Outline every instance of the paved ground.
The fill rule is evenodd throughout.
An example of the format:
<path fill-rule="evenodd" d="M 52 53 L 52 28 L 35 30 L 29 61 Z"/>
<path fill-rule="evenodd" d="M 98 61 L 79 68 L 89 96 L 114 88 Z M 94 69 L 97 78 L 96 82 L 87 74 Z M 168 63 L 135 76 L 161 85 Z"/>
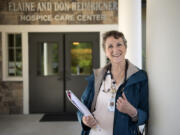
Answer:
<path fill-rule="evenodd" d="M 80 132 L 81 128 L 79 123 L 75 121 L 76 122 L 39 122 L 40 118 L 41 120 L 42 115 L 0 115 L 0 135 L 80 135 Z"/>

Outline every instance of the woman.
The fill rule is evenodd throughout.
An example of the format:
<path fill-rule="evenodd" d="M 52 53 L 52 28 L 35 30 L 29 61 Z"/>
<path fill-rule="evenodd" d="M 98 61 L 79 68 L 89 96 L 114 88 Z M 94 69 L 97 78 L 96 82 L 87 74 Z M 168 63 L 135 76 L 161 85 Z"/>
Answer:
<path fill-rule="evenodd" d="M 82 101 L 92 112 L 93 116 L 83 116 L 83 114 L 78 111 L 78 118 L 82 126 L 82 135 L 138 135 L 138 126 L 143 124 L 147 122 L 148 118 L 148 82 L 146 73 L 142 70 L 139 69 L 130 62 L 125 57 L 127 49 L 127 42 L 122 32 L 114 31 L 109 31 L 104 34 L 103 41 L 103 46 L 105 53 L 107 57 L 111 62 L 101 69 L 94 70 L 94 74 L 88 78 L 88 85 L 82 96 Z"/>

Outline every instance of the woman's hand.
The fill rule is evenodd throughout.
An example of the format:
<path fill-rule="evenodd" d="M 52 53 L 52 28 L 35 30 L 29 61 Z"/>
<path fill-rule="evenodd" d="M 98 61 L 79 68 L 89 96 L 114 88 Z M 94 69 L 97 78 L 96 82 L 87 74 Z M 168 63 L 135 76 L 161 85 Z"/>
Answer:
<path fill-rule="evenodd" d="M 133 118 L 133 117 L 137 115 L 137 111 L 136 108 L 129 103 L 123 91 L 122 96 L 123 97 L 119 97 L 116 103 L 116 106 L 117 108 L 120 112 L 128 114 L 129 116 Z"/>
<path fill-rule="evenodd" d="M 82 121 L 85 125 L 91 128 L 96 126 L 97 122 L 94 118 L 93 116 L 83 116 Z"/>

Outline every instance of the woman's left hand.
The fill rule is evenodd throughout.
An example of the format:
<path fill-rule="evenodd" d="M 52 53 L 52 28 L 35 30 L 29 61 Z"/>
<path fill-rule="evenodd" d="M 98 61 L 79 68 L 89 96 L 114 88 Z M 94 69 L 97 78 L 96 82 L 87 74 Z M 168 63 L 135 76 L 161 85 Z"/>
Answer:
<path fill-rule="evenodd" d="M 120 112 L 128 114 L 130 117 L 133 117 L 137 115 L 137 111 L 135 107 L 129 103 L 123 91 L 122 96 L 123 97 L 119 97 L 117 100 L 116 105 L 117 108 Z"/>

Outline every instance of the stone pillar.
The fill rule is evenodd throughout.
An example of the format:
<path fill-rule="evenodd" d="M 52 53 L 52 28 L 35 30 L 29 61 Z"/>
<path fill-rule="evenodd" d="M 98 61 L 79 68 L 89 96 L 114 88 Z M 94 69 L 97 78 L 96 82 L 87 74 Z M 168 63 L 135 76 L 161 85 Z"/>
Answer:
<path fill-rule="evenodd" d="M 137 66 L 140 68 L 142 68 L 142 42 L 141 19 L 141 0 L 119 0 L 119 31 L 121 31 L 124 33 L 127 40 L 127 44 L 128 48 L 126 57 L 131 61 Z"/>
<path fill-rule="evenodd" d="M 147 0 L 147 60 L 147 68 L 149 79 L 149 92 L 150 114 L 148 132 L 149 135 L 180 135 L 180 109 L 179 105 L 180 101 L 180 59 L 179 61 L 180 55 L 180 15 L 179 11 L 180 9 L 180 0 Z"/>

